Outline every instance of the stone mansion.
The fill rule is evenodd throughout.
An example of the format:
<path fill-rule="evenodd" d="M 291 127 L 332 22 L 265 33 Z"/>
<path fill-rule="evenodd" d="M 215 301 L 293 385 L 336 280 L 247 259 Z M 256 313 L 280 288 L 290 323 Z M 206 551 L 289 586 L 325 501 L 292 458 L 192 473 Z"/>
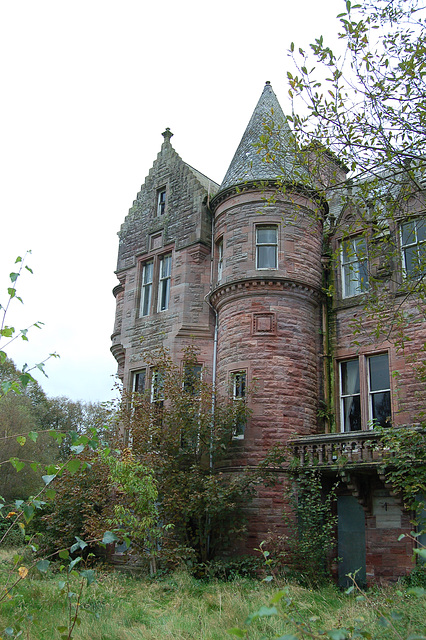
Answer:
<path fill-rule="evenodd" d="M 409 277 L 426 248 L 426 226 L 422 193 L 408 202 L 409 211 L 387 231 L 398 245 L 400 259 L 371 265 L 363 236 L 343 232 L 355 215 L 347 198 L 326 198 L 290 179 L 294 160 L 287 154 L 292 134 L 270 84 L 266 84 L 223 181 L 220 186 L 182 160 L 171 144 L 171 130 L 165 129 L 161 149 L 120 229 L 117 270 L 116 313 L 111 349 L 126 391 L 149 390 L 153 377 L 144 354 L 163 345 L 178 363 L 187 344 L 196 345 L 200 368 L 213 378 L 218 395 L 244 399 L 248 388 L 251 413 L 246 425 L 235 432 L 230 472 L 259 463 L 275 443 L 289 443 L 302 464 L 312 464 L 314 459 L 326 477 L 341 476 L 337 505 L 338 529 L 339 580 L 343 585 L 345 573 L 361 566 L 363 582 L 398 578 L 411 568 L 412 543 L 408 539 L 397 541 L 401 532 L 410 532 L 410 515 L 382 476 L 374 451 L 374 424 L 400 426 L 414 423 L 425 407 L 425 388 L 416 375 L 416 362 L 426 341 L 426 324 L 414 300 L 400 296 L 400 303 L 407 306 L 409 341 L 402 352 L 390 335 L 377 337 L 370 317 L 365 312 L 369 268 L 375 268 L 385 283 L 391 281 L 398 298 L 398 283 Z M 250 506 L 247 547 L 252 549 L 278 524 L 283 506 L 282 487 L 264 487 Z M 273 120 L 281 152 L 281 176 L 274 162 L 266 162 L 256 146 L 266 123 Z M 347 171 L 332 155 L 324 151 L 324 168 L 345 184 Z M 338 260 L 332 262 L 324 249 L 325 229 Z M 343 450 L 348 461 L 343 472 L 335 462 Z M 364 330 L 355 334 L 354 321 L 360 321 Z"/>

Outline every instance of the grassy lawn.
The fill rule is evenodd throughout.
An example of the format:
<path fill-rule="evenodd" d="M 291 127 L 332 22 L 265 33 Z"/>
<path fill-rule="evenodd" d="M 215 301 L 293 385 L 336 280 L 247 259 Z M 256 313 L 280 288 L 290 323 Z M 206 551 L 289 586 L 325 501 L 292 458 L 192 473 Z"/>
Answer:
<path fill-rule="evenodd" d="M 84 589 L 80 614 L 81 623 L 73 632 L 74 639 L 106 640 L 173 639 L 221 640 L 233 637 L 226 630 L 237 626 L 243 628 L 248 615 L 269 603 L 276 592 L 284 587 L 284 583 L 267 584 L 253 580 L 239 579 L 229 582 L 199 582 L 184 572 L 179 572 L 156 582 L 105 570 L 98 572 L 96 582 Z M 426 633 L 426 599 L 408 595 L 394 587 L 368 592 L 369 602 L 357 601 L 356 597 L 343 594 L 337 588 L 330 586 L 317 591 L 289 585 L 289 594 L 294 603 L 294 617 L 310 622 L 314 630 L 351 626 L 356 619 L 363 618 L 373 639 L 407 637 L 411 633 Z M 60 593 L 60 581 L 64 579 L 63 573 L 41 575 L 31 571 L 14 589 L 12 598 L 2 602 L 0 606 L 0 640 L 8 637 L 5 628 L 16 627 L 17 616 L 22 618 L 23 638 L 34 640 L 59 640 L 61 633 L 56 630 L 58 626 L 67 625 L 67 596 Z M 276 637 L 296 631 L 294 624 L 285 619 L 286 604 L 277 604 L 278 615 L 262 617 L 250 624 L 248 637 L 253 640 Z M 392 622 L 401 636 L 396 635 L 393 629 L 377 623 L 379 609 L 383 613 L 398 612 L 400 619 Z M 1 552 L 0 557 L 0 577 L 2 588 L 10 571 L 11 553 Z M 73 591 L 77 591 L 78 584 L 75 579 Z"/>

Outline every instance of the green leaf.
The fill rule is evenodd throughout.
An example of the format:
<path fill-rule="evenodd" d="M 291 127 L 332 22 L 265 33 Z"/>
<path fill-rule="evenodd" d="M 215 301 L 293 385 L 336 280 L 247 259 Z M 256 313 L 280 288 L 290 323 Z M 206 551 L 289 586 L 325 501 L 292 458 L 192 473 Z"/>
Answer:
<path fill-rule="evenodd" d="M 110 531 L 106 531 L 104 534 L 102 541 L 103 544 L 110 544 L 118 540 L 117 536 L 112 532 Z"/>
<path fill-rule="evenodd" d="M 4 351 L 0 351 L 0 364 L 4 364 L 5 360 L 6 362 L 7 355 Z"/>
<path fill-rule="evenodd" d="M 58 554 L 61 559 L 68 559 L 69 557 L 69 551 L 66 549 L 62 549 Z"/>
<path fill-rule="evenodd" d="M 80 467 L 81 463 L 81 461 L 77 459 L 72 459 L 70 460 L 69 460 L 66 466 L 67 469 L 71 475 L 73 475 L 77 472 Z"/>
<path fill-rule="evenodd" d="M 298 640 L 298 639 L 295 635 L 291 634 L 286 634 L 276 639 L 279 640 Z"/>
<path fill-rule="evenodd" d="M 415 549 L 414 552 L 415 553 L 419 555 L 424 559 L 426 560 L 426 549 L 422 548 L 420 549 Z"/>
<path fill-rule="evenodd" d="M 47 485 L 51 482 L 53 481 L 56 476 L 56 474 L 52 474 L 54 475 L 46 475 L 42 476 L 42 480 L 44 481 L 45 485 Z"/>
<path fill-rule="evenodd" d="M 275 606 L 271 607 L 262 606 L 259 610 L 258 613 L 259 617 L 266 617 L 276 615 L 278 612 Z"/>
<path fill-rule="evenodd" d="M 65 633 L 68 630 L 67 627 L 62 625 L 63 626 L 60 626 L 56 627 L 57 631 L 61 633 Z"/>
<path fill-rule="evenodd" d="M 382 616 L 378 619 L 378 624 L 381 626 L 385 628 L 388 628 L 390 625 L 390 623 L 388 619 Z"/>
<path fill-rule="evenodd" d="M 327 632 L 327 636 L 332 640 L 345 640 L 349 637 L 348 632 L 347 630 L 343 629 L 334 629 Z"/>
<path fill-rule="evenodd" d="M 27 373 L 24 373 L 19 376 L 19 380 L 23 388 L 26 388 L 30 382 L 34 380 L 32 376 L 31 375 Z"/>
<path fill-rule="evenodd" d="M 270 602 L 272 603 L 270 604 L 277 604 L 283 597 L 287 595 L 287 592 L 283 590 L 281 590 L 276 593 L 275 593 Z"/>
<path fill-rule="evenodd" d="M 244 630 L 238 627 L 237 627 L 226 630 L 228 634 L 234 635 L 240 638 L 244 638 L 246 636 L 247 632 L 247 630 Z"/>
<path fill-rule="evenodd" d="M 28 523 L 32 520 L 35 510 L 32 504 L 26 504 L 23 509 L 24 518 L 27 524 Z"/>
<path fill-rule="evenodd" d="M 85 578 L 87 581 L 87 586 L 88 586 L 94 582 L 96 578 L 96 575 L 94 570 L 84 570 L 80 572 L 81 577 Z"/>
<path fill-rule="evenodd" d="M 45 573 L 46 573 L 50 564 L 50 561 L 45 559 L 38 562 L 37 561 L 36 567 L 40 572 Z"/>
<path fill-rule="evenodd" d="M 411 595 L 415 595 L 417 597 L 421 597 L 426 596 L 426 589 L 425 589 L 421 587 L 412 587 L 408 589 L 407 590 L 407 594 Z"/>
<path fill-rule="evenodd" d="M 45 494 L 46 497 L 50 500 L 54 499 L 56 495 L 56 490 L 49 488 L 50 489 L 46 489 Z"/>
<path fill-rule="evenodd" d="M 78 557 L 76 558 L 70 562 L 70 564 L 68 568 L 69 571 L 71 572 L 74 567 L 80 562 L 81 562 L 82 558 L 80 557 Z"/>
<path fill-rule="evenodd" d="M 15 469 L 18 472 L 22 470 L 25 466 L 25 462 L 21 461 L 17 458 L 10 458 L 9 461 Z"/>
<path fill-rule="evenodd" d="M 26 437 L 22 436 L 18 436 L 16 439 L 16 441 L 20 446 L 24 446 L 26 442 Z"/>
<path fill-rule="evenodd" d="M 87 543 L 77 536 L 75 536 L 77 542 L 72 545 L 70 549 L 70 552 L 73 553 L 79 549 L 83 549 L 88 546 Z"/>
<path fill-rule="evenodd" d="M 403 614 L 402 614 L 399 612 L 395 611 L 391 611 L 390 616 L 392 619 L 398 621 L 403 619 Z"/>
<path fill-rule="evenodd" d="M 10 278 L 11 282 L 16 282 L 19 276 L 19 273 L 13 272 L 10 273 Z"/>
<path fill-rule="evenodd" d="M 28 438 L 34 442 L 36 442 L 38 437 L 38 433 L 34 431 L 32 431 L 28 433 Z"/>
<path fill-rule="evenodd" d="M 77 455 L 84 451 L 85 445 L 83 444 L 81 444 L 77 446 L 71 446 L 71 450 L 73 453 Z"/>

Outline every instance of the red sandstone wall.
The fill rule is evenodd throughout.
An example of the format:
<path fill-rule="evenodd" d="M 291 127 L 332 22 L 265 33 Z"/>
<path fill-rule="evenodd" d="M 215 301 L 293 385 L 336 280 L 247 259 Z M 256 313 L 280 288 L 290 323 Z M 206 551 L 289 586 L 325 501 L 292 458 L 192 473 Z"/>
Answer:
<path fill-rule="evenodd" d="M 215 242 L 223 238 L 223 277 L 211 298 L 219 316 L 217 384 L 219 394 L 225 396 L 229 393 L 230 373 L 242 369 L 246 370 L 250 390 L 249 405 L 252 411 L 243 439 L 235 443 L 232 463 L 238 465 L 257 464 L 274 444 L 284 442 L 293 434 L 305 435 L 316 432 L 318 403 L 322 393 L 322 354 L 320 309 L 322 276 L 321 256 L 322 248 L 322 224 L 315 216 L 315 207 L 304 197 L 297 195 L 286 198 L 278 196 L 275 202 L 265 204 L 265 199 L 273 194 L 252 190 L 234 195 L 220 204 L 215 213 Z M 278 224 L 278 269 L 256 270 L 256 224 Z"/>

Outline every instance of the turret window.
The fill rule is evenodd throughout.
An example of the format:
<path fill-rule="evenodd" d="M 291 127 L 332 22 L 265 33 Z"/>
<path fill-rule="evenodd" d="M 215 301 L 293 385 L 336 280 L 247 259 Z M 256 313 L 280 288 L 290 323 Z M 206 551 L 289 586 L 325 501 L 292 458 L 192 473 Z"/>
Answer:
<path fill-rule="evenodd" d="M 278 243 L 278 230 L 277 225 L 260 225 L 256 227 L 256 269 L 277 269 Z"/>
<path fill-rule="evenodd" d="M 245 406 L 247 387 L 247 372 L 243 370 L 243 371 L 231 372 L 231 386 L 232 396 L 234 403 L 235 414 L 234 417 L 234 438 L 243 439 L 246 425 L 246 411 Z"/>
<path fill-rule="evenodd" d="M 217 282 L 220 283 L 222 279 L 223 273 L 223 240 L 222 238 L 218 241 L 217 246 Z"/>

